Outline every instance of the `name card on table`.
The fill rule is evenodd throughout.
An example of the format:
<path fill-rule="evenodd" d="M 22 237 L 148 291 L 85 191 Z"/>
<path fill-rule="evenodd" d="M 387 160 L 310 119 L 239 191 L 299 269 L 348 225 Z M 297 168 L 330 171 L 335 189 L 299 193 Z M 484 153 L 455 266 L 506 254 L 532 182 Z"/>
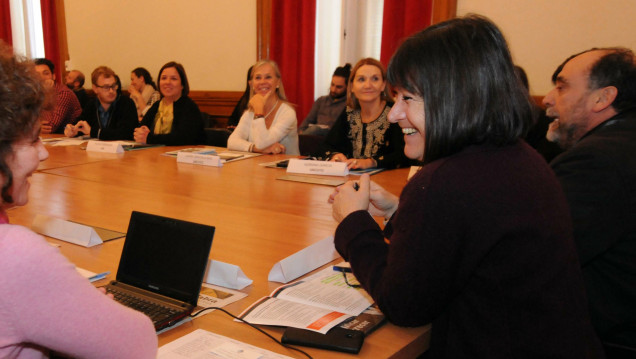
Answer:
<path fill-rule="evenodd" d="M 86 149 L 88 151 L 108 153 L 123 153 L 124 151 L 123 147 L 120 142 L 114 141 L 113 142 L 105 141 L 92 140 L 88 142 Z"/>
<path fill-rule="evenodd" d="M 103 243 L 103 242 L 93 227 L 80 224 L 44 215 L 38 214 L 32 224 L 32 228 L 35 232 L 64 241 L 86 247 L 91 247 Z"/>
<path fill-rule="evenodd" d="M 194 164 L 199 165 L 219 167 L 222 167 L 222 163 L 220 157 L 216 155 L 203 154 L 199 154 L 190 152 L 177 152 L 177 162 Z"/>
<path fill-rule="evenodd" d="M 349 172 L 346 163 L 342 162 L 322 161 L 305 160 L 295 159 L 290 159 L 287 168 L 287 173 L 294 173 L 318 175 L 339 176 L 346 176 Z"/>
<path fill-rule="evenodd" d="M 205 275 L 204 282 L 232 289 L 240 290 L 252 284 L 253 280 L 248 278 L 244 273 L 239 266 L 218 261 L 213 260 L 209 260 Z"/>
<path fill-rule="evenodd" d="M 283 283 L 287 283 L 325 264 L 339 257 L 339 255 L 335 249 L 333 235 L 322 240 L 291 255 L 275 264 L 269 273 L 268 280 Z"/>

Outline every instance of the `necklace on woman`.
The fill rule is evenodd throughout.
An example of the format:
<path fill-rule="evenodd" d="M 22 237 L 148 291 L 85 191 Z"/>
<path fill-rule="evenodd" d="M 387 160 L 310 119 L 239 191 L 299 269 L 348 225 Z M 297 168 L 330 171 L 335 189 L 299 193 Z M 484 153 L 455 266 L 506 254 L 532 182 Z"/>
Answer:
<path fill-rule="evenodd" d="M 278 99 L 272 108 L 264 117 L 265 118 L 266 118 L 273 112 L 277 105 L 279 101 Z"/>

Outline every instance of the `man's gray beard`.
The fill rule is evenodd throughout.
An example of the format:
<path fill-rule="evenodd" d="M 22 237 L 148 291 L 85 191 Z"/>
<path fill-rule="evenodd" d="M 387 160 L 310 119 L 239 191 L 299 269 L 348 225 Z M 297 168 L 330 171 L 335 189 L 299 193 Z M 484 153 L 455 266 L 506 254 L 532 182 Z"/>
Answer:
<path fill-rule="evenodd" d="M 584 134 L 584 130 L 581 126 L 577 124 L 573 124 L 564 126 L 560 123 L 556 129 L 549 128 L 546 137 L 549 141 L 557 143 L 559 146 L 565 150 L 572 148 Z"/>

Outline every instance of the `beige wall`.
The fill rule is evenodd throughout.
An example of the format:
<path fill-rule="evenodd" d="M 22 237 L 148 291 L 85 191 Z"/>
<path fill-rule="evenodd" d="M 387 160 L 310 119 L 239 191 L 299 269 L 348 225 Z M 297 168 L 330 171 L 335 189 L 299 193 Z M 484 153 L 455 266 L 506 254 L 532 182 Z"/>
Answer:
<path fill-rule="evenodd" d="M 147 68 L 155 81 L 159 70 L 164 63 L 173 60 L 184 64 L 192 90 L 244 91 L 246 70 L 256 61 L 256 0 L 250 0 L 98 0 L 65 0 L 65 9 L 70 59 L 67 68 L 81 70 L 87 77 L 85 87 L 91 87 L 90 74 L 94 68 L 100 65 L 110 66 L 120 77 L 125 88 L 129 86 L 131 70 L 139 66 Z"/>
<path fill-rule="evenodd" d="M 146 67 L 155 78 L 160 67 L 167 61 L 175 60 L 184 64 L 193 90 L 243 91 L 246 70 L 256 59 L 256 0 L 250 0 L 108 0 L 65 0 L 65 5 L 70 59 L 70 67 L 82 70 L 88 78 L 95 67 L 104 64 L 112 67 L 120 76 L 127 89 L 130 71 L 137 66 Z M 551 89 L 550 77 L 555 68 L 569 55 L 593 47 L 622 45 L 636 50 L 636 23 L 632 20 L 636 14 L 636 0 L 458 0 L 458 15 L 474 12 L 490 17 L 503 31 L 509 43 L 514 60 L 525 69 L 529 76 L 532 95 L 543 95 Z"/>
<path fill-rule="evenodd" d="M 629 0 L 457 0 L 458 16 L 471 12 L 488 16 L 501 28 L 509 43 L 514 61 L 525 69 L 530 80 L 531 94 L 536 95 L 545 95 L 551 88 L 550 77 L 558 65 L 569 56 L 592 47 L 623 46 L 636 50 L 636 21 L 636 1 Z"/>

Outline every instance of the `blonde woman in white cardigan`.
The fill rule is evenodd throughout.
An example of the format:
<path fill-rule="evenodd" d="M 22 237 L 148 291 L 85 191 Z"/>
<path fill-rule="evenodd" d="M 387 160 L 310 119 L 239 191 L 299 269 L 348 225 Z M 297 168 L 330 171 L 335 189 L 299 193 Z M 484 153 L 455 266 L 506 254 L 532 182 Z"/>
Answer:
<path fill-rule="evenodd" d="M 271 154 L 299 155 L 296 112 L 286 100 L 279 70 L 275 62 L 268 60 L 263 60 L 254 65 L 250 81 L 251 91 L 251 96 L 248 106 L 248 110 L 242 115 L 238 125 L 228 139 L 228 149 L 233 150 Z"/>

